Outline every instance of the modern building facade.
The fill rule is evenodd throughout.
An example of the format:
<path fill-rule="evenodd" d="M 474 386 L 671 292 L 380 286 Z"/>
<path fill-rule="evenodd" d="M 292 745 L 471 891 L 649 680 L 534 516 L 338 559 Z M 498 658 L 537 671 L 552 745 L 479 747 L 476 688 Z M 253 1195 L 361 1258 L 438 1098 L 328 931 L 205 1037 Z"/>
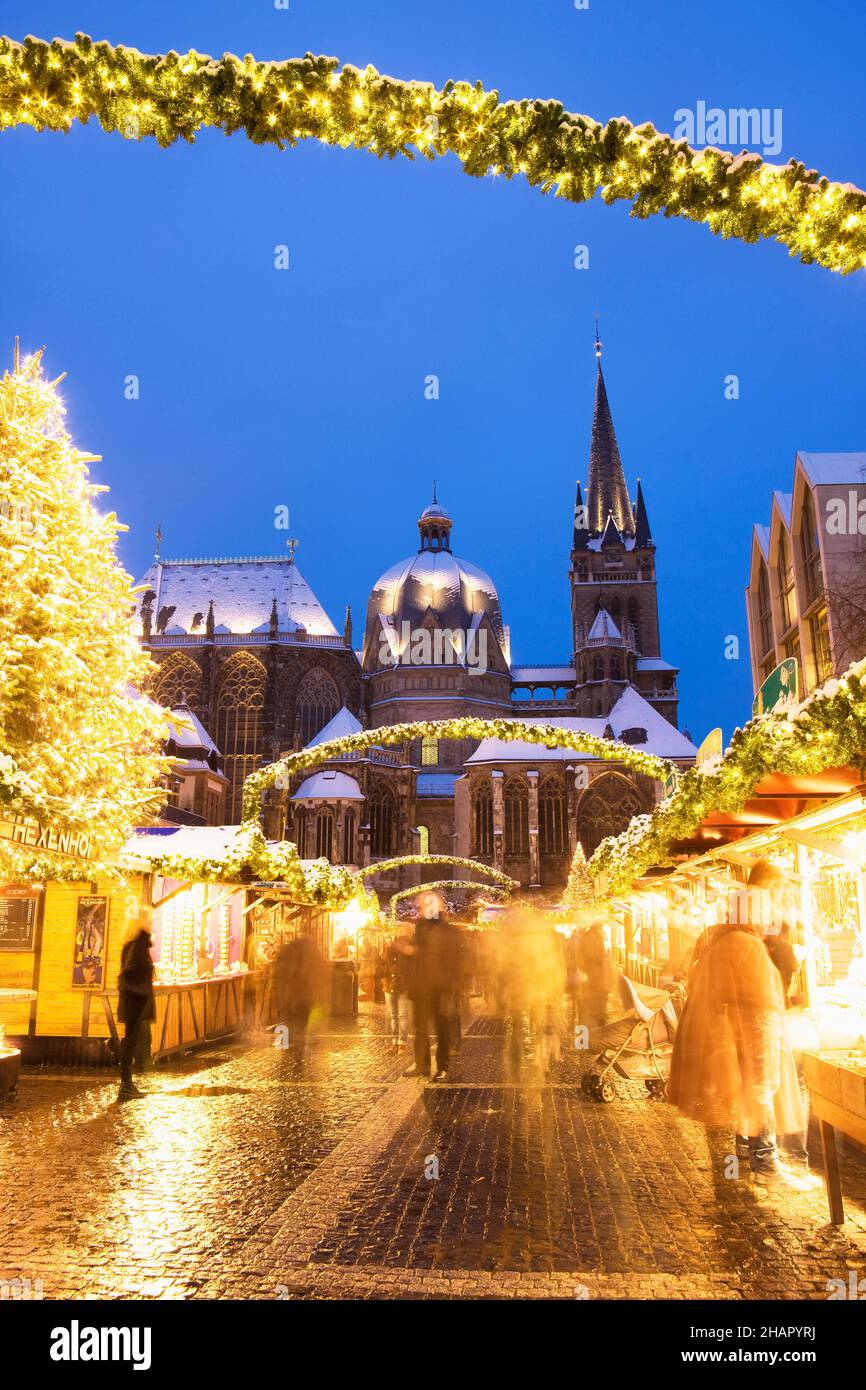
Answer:
<path fill-rule="evenodd" d="M 788 658 L 797 660 L 801 697 L 833 676 L 838 676 L 855 660 L 866 654 L 866 453 L 828 454 L 798 452 L 795 457 L 792 492 L 773 492 L 769 526 L 754 526 L 746 601 L 753 682 L 755 692 L 779 663 Z"/>

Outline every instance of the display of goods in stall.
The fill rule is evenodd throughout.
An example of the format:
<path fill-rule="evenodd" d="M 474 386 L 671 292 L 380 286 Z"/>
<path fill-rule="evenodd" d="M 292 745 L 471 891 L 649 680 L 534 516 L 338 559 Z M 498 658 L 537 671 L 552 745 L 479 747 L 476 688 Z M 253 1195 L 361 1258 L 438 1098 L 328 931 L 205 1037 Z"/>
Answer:
<path fill-rule="evenodd" d="M 859 1118 L 866 1121 L 866 1051 L 825 1050 L 804 1055 L 804 1067 L 806 1080 L 810 1093 Z"/>

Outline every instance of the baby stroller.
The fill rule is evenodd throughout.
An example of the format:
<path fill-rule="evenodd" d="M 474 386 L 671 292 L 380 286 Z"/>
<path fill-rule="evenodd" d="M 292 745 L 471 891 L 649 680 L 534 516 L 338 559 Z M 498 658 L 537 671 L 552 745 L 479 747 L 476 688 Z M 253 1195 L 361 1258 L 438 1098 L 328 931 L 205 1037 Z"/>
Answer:
<path fill-rule="evenodd" d="M 678 985 L 673 992 L 636 984 L 622 974 L 617 981 L 617 992 L 625 1013 L 621 1018 L 594 1031 L 590 1039 L 592 1050 L 599 1050 L 594 1066 L 586 1071 L 581 1080 L 582 1089 L 595 1100 L 608 1103 L 616 1098 L 613 1072 L 626 1079 L 643 1079 L 649 1099 L 665 1099 L 672 1044 L 677 1024 L 677 1003 L 682 1000 L 684 989 Z"/>

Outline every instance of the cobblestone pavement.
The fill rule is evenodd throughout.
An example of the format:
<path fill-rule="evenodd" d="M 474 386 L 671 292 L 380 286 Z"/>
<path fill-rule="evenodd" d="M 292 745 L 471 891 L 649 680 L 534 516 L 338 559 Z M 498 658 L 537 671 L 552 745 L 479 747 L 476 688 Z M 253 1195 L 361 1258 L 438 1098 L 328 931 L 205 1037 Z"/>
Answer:
<path fill-rule="evenodd" d="M 393 1056 L 380 1009 L 372 1005 L 354 1022 L 335 1021 L 313 1040 L 303 1064 L 259 1039 L 187 1058 L 149 1079 L 149 1098 L 120 1107 L 111 1073 L 25 1073 L 17 1102 L 0 1106 L 0 1280 L 26 1279 L 47 1298 L 545 1297 L 568 1298 L 826 1298 L 828 1279 L 866 1276 L 866 1157 L 852 1153 L 841 1158 L 848 1222 L 840 1231 L 828 1225 L 824 1192 L 725 1179 L 719 1145 L 667 1105 L 650 1102 L 639 1084 L 619 1081 L 616 1102 L 602 1106 L 579 1090 L 580 1056 L 567 1051 L 544 1086 L 531 1070 L 514 1083 L 503 1079 L 502 1030 L 497 1020 L 480 1016 L 471 1024 L 449 1084 L 432 1086 L 400 1075 L 406 1059 Z"/>

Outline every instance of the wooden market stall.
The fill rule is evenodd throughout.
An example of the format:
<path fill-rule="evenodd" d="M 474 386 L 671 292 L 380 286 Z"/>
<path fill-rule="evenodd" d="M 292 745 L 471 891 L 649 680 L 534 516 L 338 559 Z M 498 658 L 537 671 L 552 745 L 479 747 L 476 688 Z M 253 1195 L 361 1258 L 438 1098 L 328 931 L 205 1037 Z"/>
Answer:
<path fill-rule="evenodd" d="M 749 870 L 759 860 L 768 860 L 783 871 L 785 886 L 783 907 L 767 906 L 768 920 L 762 924 L 768 937 L 786 921 L 797 966 L 788 997 L 800 1006 L 801 1032 L 814 1041 L 800 1050 L 813 1113 L 819 1122 L 831 1219 L 840 1223 L 844 1218 L 835 1143 L 836 1130 L 866 1146 L 866 788 L 855 769 L 844 767 L 798 778 L 775 774 L 762 780 L 740 812 L 708 814 L 688 839 L 671 845 L 674 865 L 650 871 L 615 903 L 627 971 L 636 958 L 651 963 L 662 981 L 687 972 L 695 942 L 704 930 L 720 922 L 750 920 L 746 888 Z"/>

